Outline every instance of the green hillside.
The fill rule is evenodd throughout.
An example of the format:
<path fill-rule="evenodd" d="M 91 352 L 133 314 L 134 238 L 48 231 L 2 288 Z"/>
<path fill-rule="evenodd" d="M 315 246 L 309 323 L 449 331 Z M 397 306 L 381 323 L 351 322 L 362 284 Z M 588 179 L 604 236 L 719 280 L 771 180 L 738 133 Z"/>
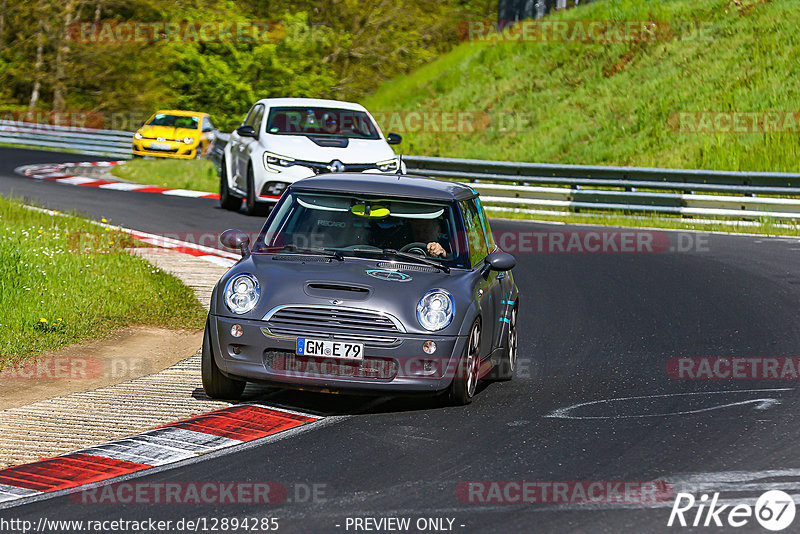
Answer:
<path fill-rule="evenodd" d="M 370 109 L 388 112 L 384 117 L 397 117 L 397 110 L 458 113 L 475 112 L 488 121 L 471 134 L 454 127 L 435 133 L 435 127 L 407 128 L 403 149 L 407 154 L 521 161 L 746 170 L 800 171 L 798 111 L 800 107 L 800 0 L 664 0 L 648 2 L 633 0 L 606 0 L 557 14 L 549 20 L 580 21 L 652 21 L 658 29 L 654 37 L 632 42 L 593 42 L 561 40 L 515 42 L 498 40 L 464 42 L 449 53 L 406 76 L 386 84 L 364 102 Z M 680 112 L 706 112 L 687 122 Z"/>

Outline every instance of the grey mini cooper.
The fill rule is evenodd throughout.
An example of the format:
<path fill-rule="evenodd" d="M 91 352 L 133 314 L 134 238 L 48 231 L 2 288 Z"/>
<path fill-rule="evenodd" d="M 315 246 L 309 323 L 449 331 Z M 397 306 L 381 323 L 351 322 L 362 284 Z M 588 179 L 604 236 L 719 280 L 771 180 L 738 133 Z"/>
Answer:
<path fill-rule="evenodd" d="M 254 243 L 240 230 L 227 230 L 220 238 L 224 246 L 242 251 L 242 259 L 220 279 L 212 296 L 202 352 L 202 380 L 206 393 L 213 398 L 238 399 L 248 381 L 309 390 L 359 392 L 379 394 L 442 394 L 455 404 L 466 404 L 472 401 L 479 379 L 509 380 L 513 377 L 517 358 L 518 291 L 511 274 L 516 259 L 496 247 L 477 193 L 466 185 L 419 177 L 358 174 L 328 175 L 300 180 L 289 187 L 271 213 Z"/>

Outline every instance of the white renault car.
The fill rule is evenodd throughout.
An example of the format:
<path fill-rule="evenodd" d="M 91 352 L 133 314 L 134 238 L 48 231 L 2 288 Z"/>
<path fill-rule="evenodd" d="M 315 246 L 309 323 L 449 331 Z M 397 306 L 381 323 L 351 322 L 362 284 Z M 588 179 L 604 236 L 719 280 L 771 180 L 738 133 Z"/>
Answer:
<path fill-rule="evenodd" d="M 288 185 L 298 180 L 319 174 L 334 172 L 358 172 L 394 174 L 404 172 L 402 162 L 389 145 L 400 144 L 402 137 L 391 132 L 385 137 L 369 112 L 359 104 L 330 100 L 299 98 L 262 99 L 255 103 L 240 126 L 232 134 L 224 150 L 220 173 L 220 203 L 224 209 L 238 210 L 244 197 L 247 214 L 259 214 L 279 199 Z"/>

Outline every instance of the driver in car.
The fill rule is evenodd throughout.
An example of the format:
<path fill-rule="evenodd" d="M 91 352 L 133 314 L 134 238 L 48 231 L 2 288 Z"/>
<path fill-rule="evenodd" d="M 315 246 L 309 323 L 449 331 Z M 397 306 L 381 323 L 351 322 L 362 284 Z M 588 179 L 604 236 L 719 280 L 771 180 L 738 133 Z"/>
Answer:
<path fill-rule="evenodd" d="M 442 245 L 437 241 L 439 237 L 439 232 L 438 223 L 431 219 L 411 219 L 411 226 L 414 242 L 427 243 L 426 248 L 428 255 L 432 257 L 445 257 L 447 253 Z"/>

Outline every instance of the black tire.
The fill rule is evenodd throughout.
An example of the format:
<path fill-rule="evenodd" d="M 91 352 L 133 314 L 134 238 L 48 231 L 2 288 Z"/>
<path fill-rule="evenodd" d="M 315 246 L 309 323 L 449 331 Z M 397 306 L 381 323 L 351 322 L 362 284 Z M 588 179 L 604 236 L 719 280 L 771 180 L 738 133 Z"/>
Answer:
<path fill-rule="evenodd" d="M 247 195 L 245 205 L 245 210 L 248 215 L 255 216 L 263 216 L 269 211 L 269 207 L 257 202 L 257 194 L 255 190 L 253 171 L 250 165 L 247 172 Z"/>
<path fill-rule="evenodd" d="M 230 400 L 239 400 L 247 382 L 231 379 L 222 374 L 215 362 L 210 337 L 210 324 L 208 320 L 205 329 L 202 351 L 201 366 L 201 374 L 203 387 L 207 395 L 213 399 Z"/>
<path fill-rule="evenodd" d="M 518 340 L 517 320 L 518 310 L 518 300 L 511 309 L 511 313 L 509 319 L 509 325 L 504 350 L 497 365 L 490 371 L 489 379 L 500 381 L 507 381 L 513 379 L 514 373 L 517 366 L 518 350 L 517 344 Z"/>
<path fill-rule="evenodd" d="M 481 324 L 479 319 L 476 319 L 471 327 L 469 337 L 465 346 L 464 351 L 459 360 L 453 381 L 446 395 L 448 404 L 462 406 L 471 403 L 476 391 L 480 366 L 480 356 Z"/>
<path fill-rule="evenodd" d="M 229 189 L 228 182 L 227 165 L 225 159 L 222 158 L 220 170 L 220 206 L 224 209 L 234 211 L 238 211 L 240 208 L 242 199 L 234 195 Z"/>

